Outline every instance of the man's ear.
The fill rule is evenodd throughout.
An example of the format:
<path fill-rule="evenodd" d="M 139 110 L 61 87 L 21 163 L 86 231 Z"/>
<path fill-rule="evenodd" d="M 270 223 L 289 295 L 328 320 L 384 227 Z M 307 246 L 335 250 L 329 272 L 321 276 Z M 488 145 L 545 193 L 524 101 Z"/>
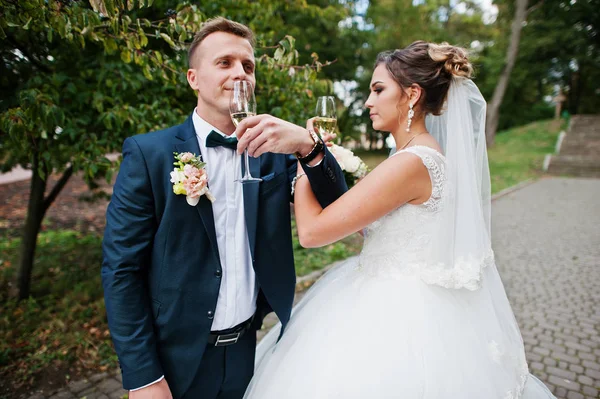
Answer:
<path fill-rule="evenodd" d="M 187 72 L 187 80 L 191 88 L 196 91 L 198 90 L 198 79 L 197 74 L 195 69 L 194 69 L 189 68 Z"/>

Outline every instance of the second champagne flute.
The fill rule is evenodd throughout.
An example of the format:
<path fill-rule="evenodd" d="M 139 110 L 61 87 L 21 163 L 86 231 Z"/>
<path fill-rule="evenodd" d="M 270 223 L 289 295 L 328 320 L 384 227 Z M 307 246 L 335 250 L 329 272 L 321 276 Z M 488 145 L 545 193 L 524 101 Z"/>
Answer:
<path fill-rule="evenodd" d="M 333 96 L 321 96 L 317 98 L 316 115 L 314 119 L 314 126 L 318 129 L 318 133 L 323 137 L 325 134 L 334 135 L 337 123 L 335 100 Z"/>
<path fill-rule="evenodd" d="M 240 81 L 234 81 L 233 89 L 229 107 L 232 121 L 236 127 L 243 119 L 256 115 L 256 102 L 254 94 L 254 89 L 250 82 L 244 80 Z M 262 179 L 251 176 L 249 165 L 249 157 L 247 147 L 244 151 L 243 159 L 244 165 L 244 175 L 241 179 L 235 180 L 243 183 L 253 181 L 262 181 Z"/>

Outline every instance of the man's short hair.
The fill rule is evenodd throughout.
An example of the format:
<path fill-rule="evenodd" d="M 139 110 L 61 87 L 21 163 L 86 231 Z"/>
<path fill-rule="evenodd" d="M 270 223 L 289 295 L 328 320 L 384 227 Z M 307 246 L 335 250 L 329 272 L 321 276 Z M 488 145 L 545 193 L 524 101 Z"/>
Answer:
<path fill-rule="evenodd" d="M 254 49 L 255 43 L 255 36 L 251 29 L 240 23 L 221 17 L 217 17 L 208 20 L 203 24 L 201 28 L 196 34 L 193 41 L 188 50 L 188 64 L 191 68 L 193 57 L 198 47 L 205 38 L 211 34 L 217 32 L 223 32 L 230 33 L 248 40 Z"/>

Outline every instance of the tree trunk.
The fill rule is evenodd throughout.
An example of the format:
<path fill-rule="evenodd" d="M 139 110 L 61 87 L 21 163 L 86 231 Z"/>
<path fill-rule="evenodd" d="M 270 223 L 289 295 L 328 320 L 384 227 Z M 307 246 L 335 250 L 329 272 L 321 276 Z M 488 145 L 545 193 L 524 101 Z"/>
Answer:
<path fill-rule="evenodd" d="M 23 231 L 20 252 L 19 271 L 17 284 L 18 290 L 18 297 L 20 300 L 28 298 L 30 294 L 30 284 L 38 236 L 42 222 L 47 210 L 64 187 L 72 175 L 73 171 L 72 165 L 67 168 L 48 196 L 44 198 L 49 172 L 43 179 L 39 173 L 39 159 L 36 153 L 33 164 L 30 194 L 26 222 Z"/>
<path fill-rule="evenodd" d="M 46 180 L 40 176 L 38 167 L 39 161 L 36 153 L 33 165 L 30 192 L 26 222 L 23 230 L 20 254 L 18 282 L 18 299 L 24 299 L 29 298 L 31 277 L 38 235 L 45 211 L 44 208 L 44 194 L 46 186 Z"/>
<path fill-rule="evenodd" d="M 583 68 L 584 66 L 582 62 L 578 60 L 578 70 L 572 73 L 572 78 L 569 102 L 569 111 L 571 115 L 578 114 L 579 110 L 581 95 L 583 88 Z"/>
<path fill-rule="evenodd" d="M 497 84 L 491 101 L 488 106 L 486 125 L 486 139 L 488 146 L 493 145 L 499 120 L 499 110 L 509 82 L 510 75 L 514 67 L 518 53 L 521 34 L 522 30 L 527 14 L 527 6 L 528 0 L 516 0 L 516 6 L 515 15 L 511 27 L 511 34 L 509 46 L 507 52 L 505 64 Z"/>

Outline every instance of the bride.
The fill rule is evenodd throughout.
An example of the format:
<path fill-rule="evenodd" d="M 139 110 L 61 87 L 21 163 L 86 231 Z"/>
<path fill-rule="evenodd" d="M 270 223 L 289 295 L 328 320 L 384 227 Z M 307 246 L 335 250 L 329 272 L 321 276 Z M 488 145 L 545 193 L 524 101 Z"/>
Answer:
<path fill-rule="evenodd" d="M 528 372 L 522 339 L 495 265 L 490 242 L 490 182 L 485 141 L 485 101 L 470 77 L 472 68 L 463 49 L 445 44 L 439 45 L 418 41 L 403 49 L 381 53 L 377 59 L 367 103 L 374 129 L 391 132 L 399 150 L 325 210 L 321 208 L 300 168 L 295 189 L 295 210 L 300 241 L 304 247 L 325 246 L 366 227 L 365 244 L 358 259 L 348 261 L 331 270 L 315 284 L 293 311 L 292 318 L 281 336 L 280 326 L 273 329 L 258 347 L 256 373 L 244 397 L 257 399 L 332 398 L 483 399 L 554 398 L 547 388 Z"/>

